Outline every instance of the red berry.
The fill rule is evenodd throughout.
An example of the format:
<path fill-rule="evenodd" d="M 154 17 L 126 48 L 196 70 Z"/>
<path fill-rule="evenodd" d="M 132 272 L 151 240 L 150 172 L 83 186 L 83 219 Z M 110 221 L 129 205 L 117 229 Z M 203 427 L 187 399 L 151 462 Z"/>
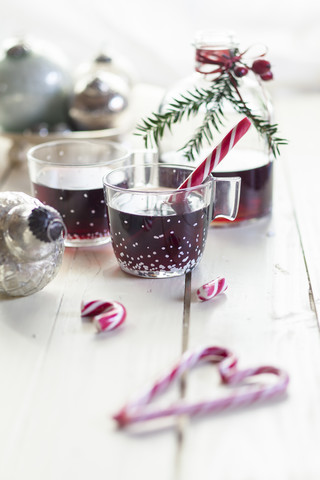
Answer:
<path fill-rule="evenodd" d="M 255 60 L 252 65 L 252 71 L 257 74 L 261 75 L 269 71 L 271 67 L 271 63 L 266 60 L 262 59 L 257 59 L 259 60 Z"/>
<path fill-rule="evenodd" d="M 241 77 L 245 76 L 248 72 L 248 68 L 244 66 L 235 66 L 234 69 L 234 73 L 237 77 Z"/>
<path fill-rule="evenodd" d="M 266 72 L 265 73 L 260 75 L 260 78 L 265 81 L 268 81 L 273 79 L 273 74 L 270 70 Z"/>

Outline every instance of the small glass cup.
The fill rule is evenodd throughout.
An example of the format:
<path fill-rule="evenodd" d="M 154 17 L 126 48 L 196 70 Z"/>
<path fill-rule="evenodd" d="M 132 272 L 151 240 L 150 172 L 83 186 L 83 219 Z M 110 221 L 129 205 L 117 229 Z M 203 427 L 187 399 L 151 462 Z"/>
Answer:
<path fill-rule="evenodd" d="M 29 173 L 31 182 L 32 194 L 42 202 L 55 208 L 61 215 L 67 228 L 67 235 L 65 239 L 65 245 L 71 247 L 106 245 L 110 240 L 106 209 L 104 200 L 102 179 L 104 175 L 114 167 L 125 165 L 130 162 L 130 153 L 124 146 L 110 141 L 60 140 L 40 144 L 31 148 L 27 153 Z"/>
<path fill-rule="evenodd" d="M 176 190 L 193 170 L 192 167 L 159 163 L 131 165 L 124 168 L 117 168 L 105 175 L 103 181 L 108 214 L 108 219 L 113 249 L 121 269 L 129 274 L 149 278 L 165 278 L 183 275 L 197 266 L 203 254 L 209 225 L 212 217 L 223 217 L 232 220 L 236 217 L 239 202 L 240 178 L 218 179 L 210 175 L 200 186 Z"/>

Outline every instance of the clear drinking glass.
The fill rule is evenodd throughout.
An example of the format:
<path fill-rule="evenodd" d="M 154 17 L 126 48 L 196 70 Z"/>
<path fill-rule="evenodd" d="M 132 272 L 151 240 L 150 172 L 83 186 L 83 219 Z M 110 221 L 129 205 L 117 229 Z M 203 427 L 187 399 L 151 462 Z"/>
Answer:
<path fill-rule="evenodd" d="M 130 153 L 123 145 L 108 141 L 60 140 L 40 144 L 30 149 L 27 154 L 29 171 L 33 196 L 37 198 L 44 203 L 53 207 L 61 214 L 67 229 L 67 235 L 65 239 L 65 245 L 74 247 L 102 245 L 110 241 L 107 219 L 106 207 L 104 200 L 102 179 L 105 174 L 113 168 L 130 163 Z"/>
<path fill-rule="evenodd" d="M 190 166 L 157 163 L 132 165 L 116 169 L 105 175 L 103 181 L 111 239 L 114 252 L 121 269 L 129 274 L 149 278 L 165 278 L 183 275 L 197 266 L 202 256 L 206 242 L 208 227 L 212 217 L 223 217 L 232 220 L 236 217 L 239 202 L 240 178 L 218 179 L 210 175 L 200 186 L 176 190 L 194 169 Z"/>

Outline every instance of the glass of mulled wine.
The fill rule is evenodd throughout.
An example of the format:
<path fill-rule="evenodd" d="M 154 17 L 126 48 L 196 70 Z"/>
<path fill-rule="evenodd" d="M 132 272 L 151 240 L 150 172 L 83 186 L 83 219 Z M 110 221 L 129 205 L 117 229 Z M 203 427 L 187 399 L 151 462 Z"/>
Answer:
<path fill-rule="evenodd" d="M 201 260 L 206 242 L 208 227 L 212 218 L 221 217 L 234 220 L 237 214 L 241 181 L 238 177 L 225 179 L 218 179 L 210 175 L 201 185 L 177 190 L 193 170 L 193 167 L 158 163 L 138 164 L 117 168 L 105 175 L 103 181 L 110 233 L 114 252 L 121 269 L 126 273 L 147 278 L 167 278 L 182 275 L 195 268 Z"/>
<path fill-rule="evenodd" d="M 110 242 L 106 208 L 104 199 L 102 178 L 111 169 L 129 163 L 131 157 L 128 150 L 123 146 L 117 143 L 109 141 L 64 140 L 43 143 L 31 148 L 27 154 L 29 172 L 33 196 L 37 198 L 44 203 L 53 207 L 60 212 L 66 226 L 67 232 L 64 245 L 73 247 L 101 245 Z"/>

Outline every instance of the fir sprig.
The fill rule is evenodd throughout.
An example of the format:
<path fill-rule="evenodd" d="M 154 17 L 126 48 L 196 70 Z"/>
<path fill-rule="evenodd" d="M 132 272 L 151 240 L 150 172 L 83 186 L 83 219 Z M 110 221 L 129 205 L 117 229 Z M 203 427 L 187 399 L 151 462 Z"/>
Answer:
<path fill-rule="evenodd" d="M 214 138 L 214 131 L 220 132 L 221 127 L 224 123 L 224 102 L 229 101 L 232 105 L 235 111 L 248 117 L 261 136 L 265 138 L 275 158 L 279 153 L 279 146 L 287 143 L 285 140 L 277 136 L 278 124 L 272 124 L 260 116 L 252 112 L 247 103 L 243 100 L 239 90 L 237 81 L 230 71 L 225 71 L 206 89 L 199 89 L 197 88 L 193 91 L 188 91 L 172 101 L 168 106 L 164 113 L 152 113 L 150 117 L 143 119 L 141 124 L 137 126 L 137 135 L 143 136 L 146 147 L 158 145 L 167 128 L 171 131 L 172 126 L 180 122 L 185 117 L 196 116 L 202 106 L 206 112 L 202 123 L 185 145 L 180 148 L 187 159 L 192 160 L 195 154 L 200 152 L 204 141 L 213 142 Z"/>
<path fill-rule="evenodd" d="M 254 126 L 261 136 L 265 138 L 270 149 L 274 157 L 280 155 L 280 151 L 279 146 L 287 144 L 286 140 L 276 136 L 278 129 L 278 124 L 272 124 L 268 121 L 260 116 L 253 113 L 250 109 L 248 105 L 243 99 L 239 90 L 237 81 L 229 71 L 228 73 L 230 81 L 229 86 L 229 90 L 225 98 L 230 101 L 234 108 L 238 113 L 243 114 L 249 118 Z"/>

